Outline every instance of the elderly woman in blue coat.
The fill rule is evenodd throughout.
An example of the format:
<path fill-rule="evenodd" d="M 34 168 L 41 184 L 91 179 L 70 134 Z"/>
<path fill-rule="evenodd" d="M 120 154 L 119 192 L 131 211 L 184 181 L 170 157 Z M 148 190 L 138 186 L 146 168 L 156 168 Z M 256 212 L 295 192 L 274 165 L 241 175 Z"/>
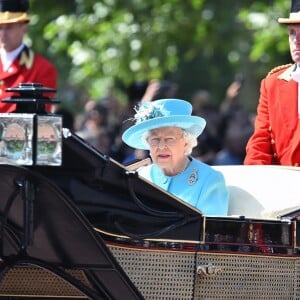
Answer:
<path fill-rule="evenodd" d="M 140 167 L 137 171 L 139 175 L 198 209 L 205 215 L 227 215 L 228 205 L 228 193 L 222 173 L 214 169 L 210 166 L 190 156 L 193 148 L 197 145 L 197 137 L 201 134 L 205 127 L 206 121 L 202 118 L 198 116 L 192 116 L 192 106 L 189 102 L 178 99 L 162 99 L 150 102 L 145 102 L 136 108 L 136 113 L 134 117 L 135 124 L 127 129 L 122 136 L 123 141 L 133 148 L 140 149 L 149 150 L 152 161 L 151 165 Z"/>

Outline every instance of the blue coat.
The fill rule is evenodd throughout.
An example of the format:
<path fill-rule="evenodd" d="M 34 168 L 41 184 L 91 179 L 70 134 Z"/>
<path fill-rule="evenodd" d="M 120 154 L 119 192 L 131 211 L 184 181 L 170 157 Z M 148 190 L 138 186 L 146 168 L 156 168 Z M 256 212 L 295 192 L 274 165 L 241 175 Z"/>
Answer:
<path fill-rule="evenodd" d="M 138 169 L 138 174 L 148 180 L 193 206 L 201 211 L 205 215 L 216 215 L 221 216 L 227 215 L 229 196 L 225 183 L 224 177 L 221 172 L 215 170 L 210 166 L 196 159 L 193 158 L 187 169 L 183 172 L 174 176 L 168 176 L 164 175 L 161 169 L 157 165 L 153 164 Z"/>

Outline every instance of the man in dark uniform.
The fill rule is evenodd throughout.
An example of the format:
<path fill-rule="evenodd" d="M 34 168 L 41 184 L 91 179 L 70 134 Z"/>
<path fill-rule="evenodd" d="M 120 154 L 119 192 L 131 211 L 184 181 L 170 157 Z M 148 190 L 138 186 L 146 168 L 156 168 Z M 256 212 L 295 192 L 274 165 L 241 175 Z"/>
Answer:
<path fill-rule="evenodd" d="M 6 88 L 17 87 L 21 83 L 41 83 L 43 86 L 56 89 L 57 79 L 57 74 L 55 66 L 42 56 L 35 53 L 24 44 L 23 39 L 28 30 L 29 17 L 27 13 L 29 6 L 28 0 L 0 0 L 0 100 L 7 98 L 13 95 L 12 93 L 7 93 Z M 10 112 L 15 110 L 15 105 L 7 103 L 0 102 L 0 112 Z M 50 109 L 48 105 L 46 109 Z"/>

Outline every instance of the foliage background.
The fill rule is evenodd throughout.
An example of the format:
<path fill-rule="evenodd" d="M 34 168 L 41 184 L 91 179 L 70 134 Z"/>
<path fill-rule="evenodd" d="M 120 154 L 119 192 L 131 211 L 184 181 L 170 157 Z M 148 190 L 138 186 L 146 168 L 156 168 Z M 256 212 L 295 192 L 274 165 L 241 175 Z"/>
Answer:
<path fill-rule="evenodd" d="M 126 89 L 132 83 L 138 81 L 148 81 L 152 79 L 171 80 L 179 85 L 178 96 L 189 100 L 197 89 L 206 89 L 212 92 L 215 102 L 219 103 L 223 98 L 227 87 L 239 72 L 246 78 L 241 97 L 245 106 L 250 111 L 256 111 L 260 81 L 273 67 L 290 62 L 290 58 L 286 27 L 277 23 L 278 17 L 288 17 L 291 1 L 281 0 L 268 1 L 232 0 L 221 1 L 201 0 L 101 0 L 70 0 L 66 1 L 54 0 L 31 0 L 31 23 L 28 41 L 36 51 L 41 53 L 53 61 L 59 71 L 58 97 L 64 104 L 77 113 L 88 98 L 99 100 L 111 91 L 121 98 L 127 98 Z"/>

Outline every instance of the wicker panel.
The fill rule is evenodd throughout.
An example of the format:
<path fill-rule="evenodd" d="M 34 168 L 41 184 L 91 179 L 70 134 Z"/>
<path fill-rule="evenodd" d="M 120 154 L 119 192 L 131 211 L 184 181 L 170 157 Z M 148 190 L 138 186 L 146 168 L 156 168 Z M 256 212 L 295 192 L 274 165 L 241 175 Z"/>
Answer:
<path fill-rule="evenodd" d="M 0 296 L 32 296 L 33 298 L 52 297 L 61 297 L 65 298 L 70 297 L 81 299 L 88 299 L 83 294 L 69 284 L 52 273 L 41 268 L 33 267 L 16 267 L 9 270 L 0 284 Z M 69 270 L 68 273 L 86 285 L 89 286 L 87 279 L 82 271 L 78 270 Z"/>
<path fill-rule="evenodd" d="M 197 265 L 201 265 L 212 264 L 213 266 L 221 268 L 221 272 L 213 276 L 198 276 L 196 282 L 195 299 L 216 300 L 238 299 L 243 300 L 257 300 L 268 299 L 272 300 L 299 299 L 299 291 L 297 297 L 295 291 L 295 287 L 299 281 L 298 274 L 295 266 L 300 264 L 295 258 L 247 256 L 233 255 L 199 254 L 197 258 Z"/>
<path fill-rule="evenodd" d="M 296 260 L 295 265 L 295 273 L 294 280 L 295 284 L 294 291 L 295 289 L 294 299 L 300 299 L 300 258 Z"/>
<path fill-rule="evenodd" d="M 192 299 L 193 291 L 193 285 L 195 273 L 195 254 L 188 255 L 177 252 L 168 252 L 129 250 L 125 250 L 121 248 L 112 247 L 111 249 L 114 255 L 131 280 L 146 299 L 178 299 L 182 300 L 187 299 Z"/>
<path fill-rule="evenodd" d="M 163 251 L 139 250 L 109 246 L 112 252 L 129 277 L 147 300 L 170 299 L 225 300 L 237 299 L 242 300 L 283 300 L 300 299 L 300 258 L 232 254 L 202 253 L 195 254 L 191 253 L 183 253 L 179 251 Z M 218 273 L 214 274 L 199 275 L 196 270 L 201 267 L 207 270 L 209 266 Z"/>

